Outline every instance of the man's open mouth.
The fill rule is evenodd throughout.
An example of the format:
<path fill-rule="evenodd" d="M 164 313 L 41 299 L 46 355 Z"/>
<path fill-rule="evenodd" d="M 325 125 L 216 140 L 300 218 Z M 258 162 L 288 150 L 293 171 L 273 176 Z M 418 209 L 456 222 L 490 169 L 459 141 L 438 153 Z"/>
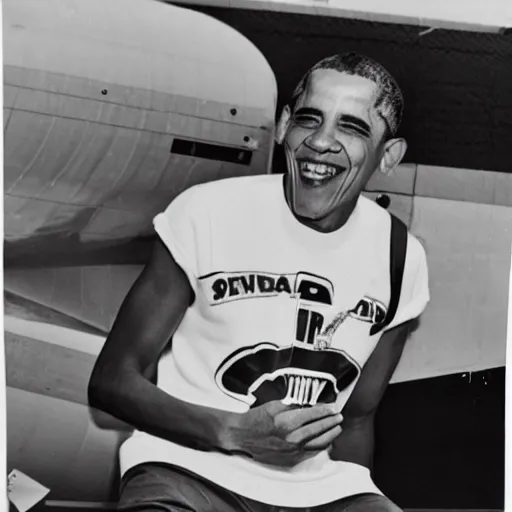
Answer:
<path fill-rule="evenodd" d="M 302 160 L 298 162 L 298 168 L 300 177 L 305 184 L 311 186 L 319 186 L 323 185 L 332 179 L 338 176 L 347 170 L 347 168 L 342 166 L 331 164 L 310 161 Z"/>

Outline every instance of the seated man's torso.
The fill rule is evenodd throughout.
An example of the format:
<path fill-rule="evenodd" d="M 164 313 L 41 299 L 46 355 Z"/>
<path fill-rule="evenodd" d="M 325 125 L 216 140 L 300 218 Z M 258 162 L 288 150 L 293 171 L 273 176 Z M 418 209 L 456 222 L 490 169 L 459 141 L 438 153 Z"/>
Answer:
<path fill-rule="evenodd" d="M 367 198 L 361 197 L 354 212 L 345 226 L 334 233 L 326 234 L 314 231 L 297 222 L 286 204 L 280 174 L 225 180 L 195 187 L 184 194 L 181 207 L 193 212 L 182 226 L 172 224 L 179 211 L 172 205 L 155 219 L 155 228 L 189 278 L 196 297 L 173 337 L 172 349 L 163 354 L 158 366 L 158 387 L 177 398 L 197 404 L 240 413 L 272 400 L 284 400 L 288 403 L 304 406 L 336 401 L 341 407 L 347 402 L 363 367 L 377 344 L 381 334 L 370 335 L 371 326 L 385 317 L 390 297 L 389 266 L 390 215 Z M 138 432 L 121 448 L 122 472 L 139 463 L 151 461 L 167 462 L 181 466 L 249 498 L 285 506 L 312 505 L 361 492 L 379 492 L 371 480 L 368 469 L 348 462 L 332 461 L 326 451 L 292 468 L 268 467 L 241 456 L 199 452 Z M 415 258 L 409 256 L 404 275 L 404 287 L 413 285 Z M 418 241 L 409 235 L 409 254 L 420 250 Z M 347 481 L 345 489 L 340 489 L 341 479 Z"/>

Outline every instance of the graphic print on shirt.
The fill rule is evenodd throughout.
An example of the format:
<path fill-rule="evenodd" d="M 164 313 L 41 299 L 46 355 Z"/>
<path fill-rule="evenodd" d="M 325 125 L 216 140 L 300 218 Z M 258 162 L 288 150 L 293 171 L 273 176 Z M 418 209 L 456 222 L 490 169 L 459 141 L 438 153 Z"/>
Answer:
<path fill-rule="evenodd" d="M 309 405 L 334 402 L 338 393 L 352 384 L 359 375 L 360 367 L 345 351 L 332 346 L 333 339 L 340 326 L 349 319 L 356 320 L 372 324 L 382 321 L 386 314 L 386 308 L 380 301 L 364 296 L 350 309 L 333 313 L 334 292 L 333 285 L 328 279 L 305 272 L 278 275 L 268 273 L 238 272 L 234 273 L 216 273 L 206 276 L 210 306 L 219 307 L 234 301 L 270 298 L 285 294 L 297 302 L 297 310 L 295 318 L 295 340 L 288 346 L 279 346 L 270 340 L 263 340 L 258 344 L 241 348 L 229 355 L 218 368 L 215 375 L 216 383 L 223 392 L 254 407 L 273 400 L 282 400 L 288 404 Z M 327 310 L 331 320 L 327 323 L 325 318 Z"/>

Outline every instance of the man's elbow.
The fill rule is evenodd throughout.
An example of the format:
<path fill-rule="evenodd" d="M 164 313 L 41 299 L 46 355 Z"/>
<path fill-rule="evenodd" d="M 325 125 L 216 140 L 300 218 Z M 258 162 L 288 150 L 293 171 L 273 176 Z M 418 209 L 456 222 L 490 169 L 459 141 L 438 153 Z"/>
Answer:
<path fill-rule="evenodd" d="M 97 363 L 93 370 L 88 383 L 87 394 L 88 402 L 89 406 L 104 412 L 110 413 L 116 408 L 116 404 L 124 385 L 123 371 L 119 369 L 112 370 L 112 369 L 107 370 Z"/>
<path fill-rule="evenodd" d="M 101 410 L 104 410 L 103 404 L 105 403 L 105 395 L 110 394 L 111 386 L 106 386 L 104 381 L 98 374 L 93 372 L 90 379 L 88 383 L 87 392 L 88 403 L 90 407 Z"/>

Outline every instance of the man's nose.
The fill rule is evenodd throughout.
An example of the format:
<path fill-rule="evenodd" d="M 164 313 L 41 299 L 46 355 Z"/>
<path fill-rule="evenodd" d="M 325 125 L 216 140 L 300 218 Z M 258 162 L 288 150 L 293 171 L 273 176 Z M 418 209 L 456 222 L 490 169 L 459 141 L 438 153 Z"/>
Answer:
<path fill-rule="evenodd" d="M 334 130 L 329 129 L 326 127 L 321 127 L 304 140 L 305 145 L 315 152 L 322 153 L 332 152 L 337 153 L 341 152 L 343 147 L 341 143 L 336 140 Z"/>

